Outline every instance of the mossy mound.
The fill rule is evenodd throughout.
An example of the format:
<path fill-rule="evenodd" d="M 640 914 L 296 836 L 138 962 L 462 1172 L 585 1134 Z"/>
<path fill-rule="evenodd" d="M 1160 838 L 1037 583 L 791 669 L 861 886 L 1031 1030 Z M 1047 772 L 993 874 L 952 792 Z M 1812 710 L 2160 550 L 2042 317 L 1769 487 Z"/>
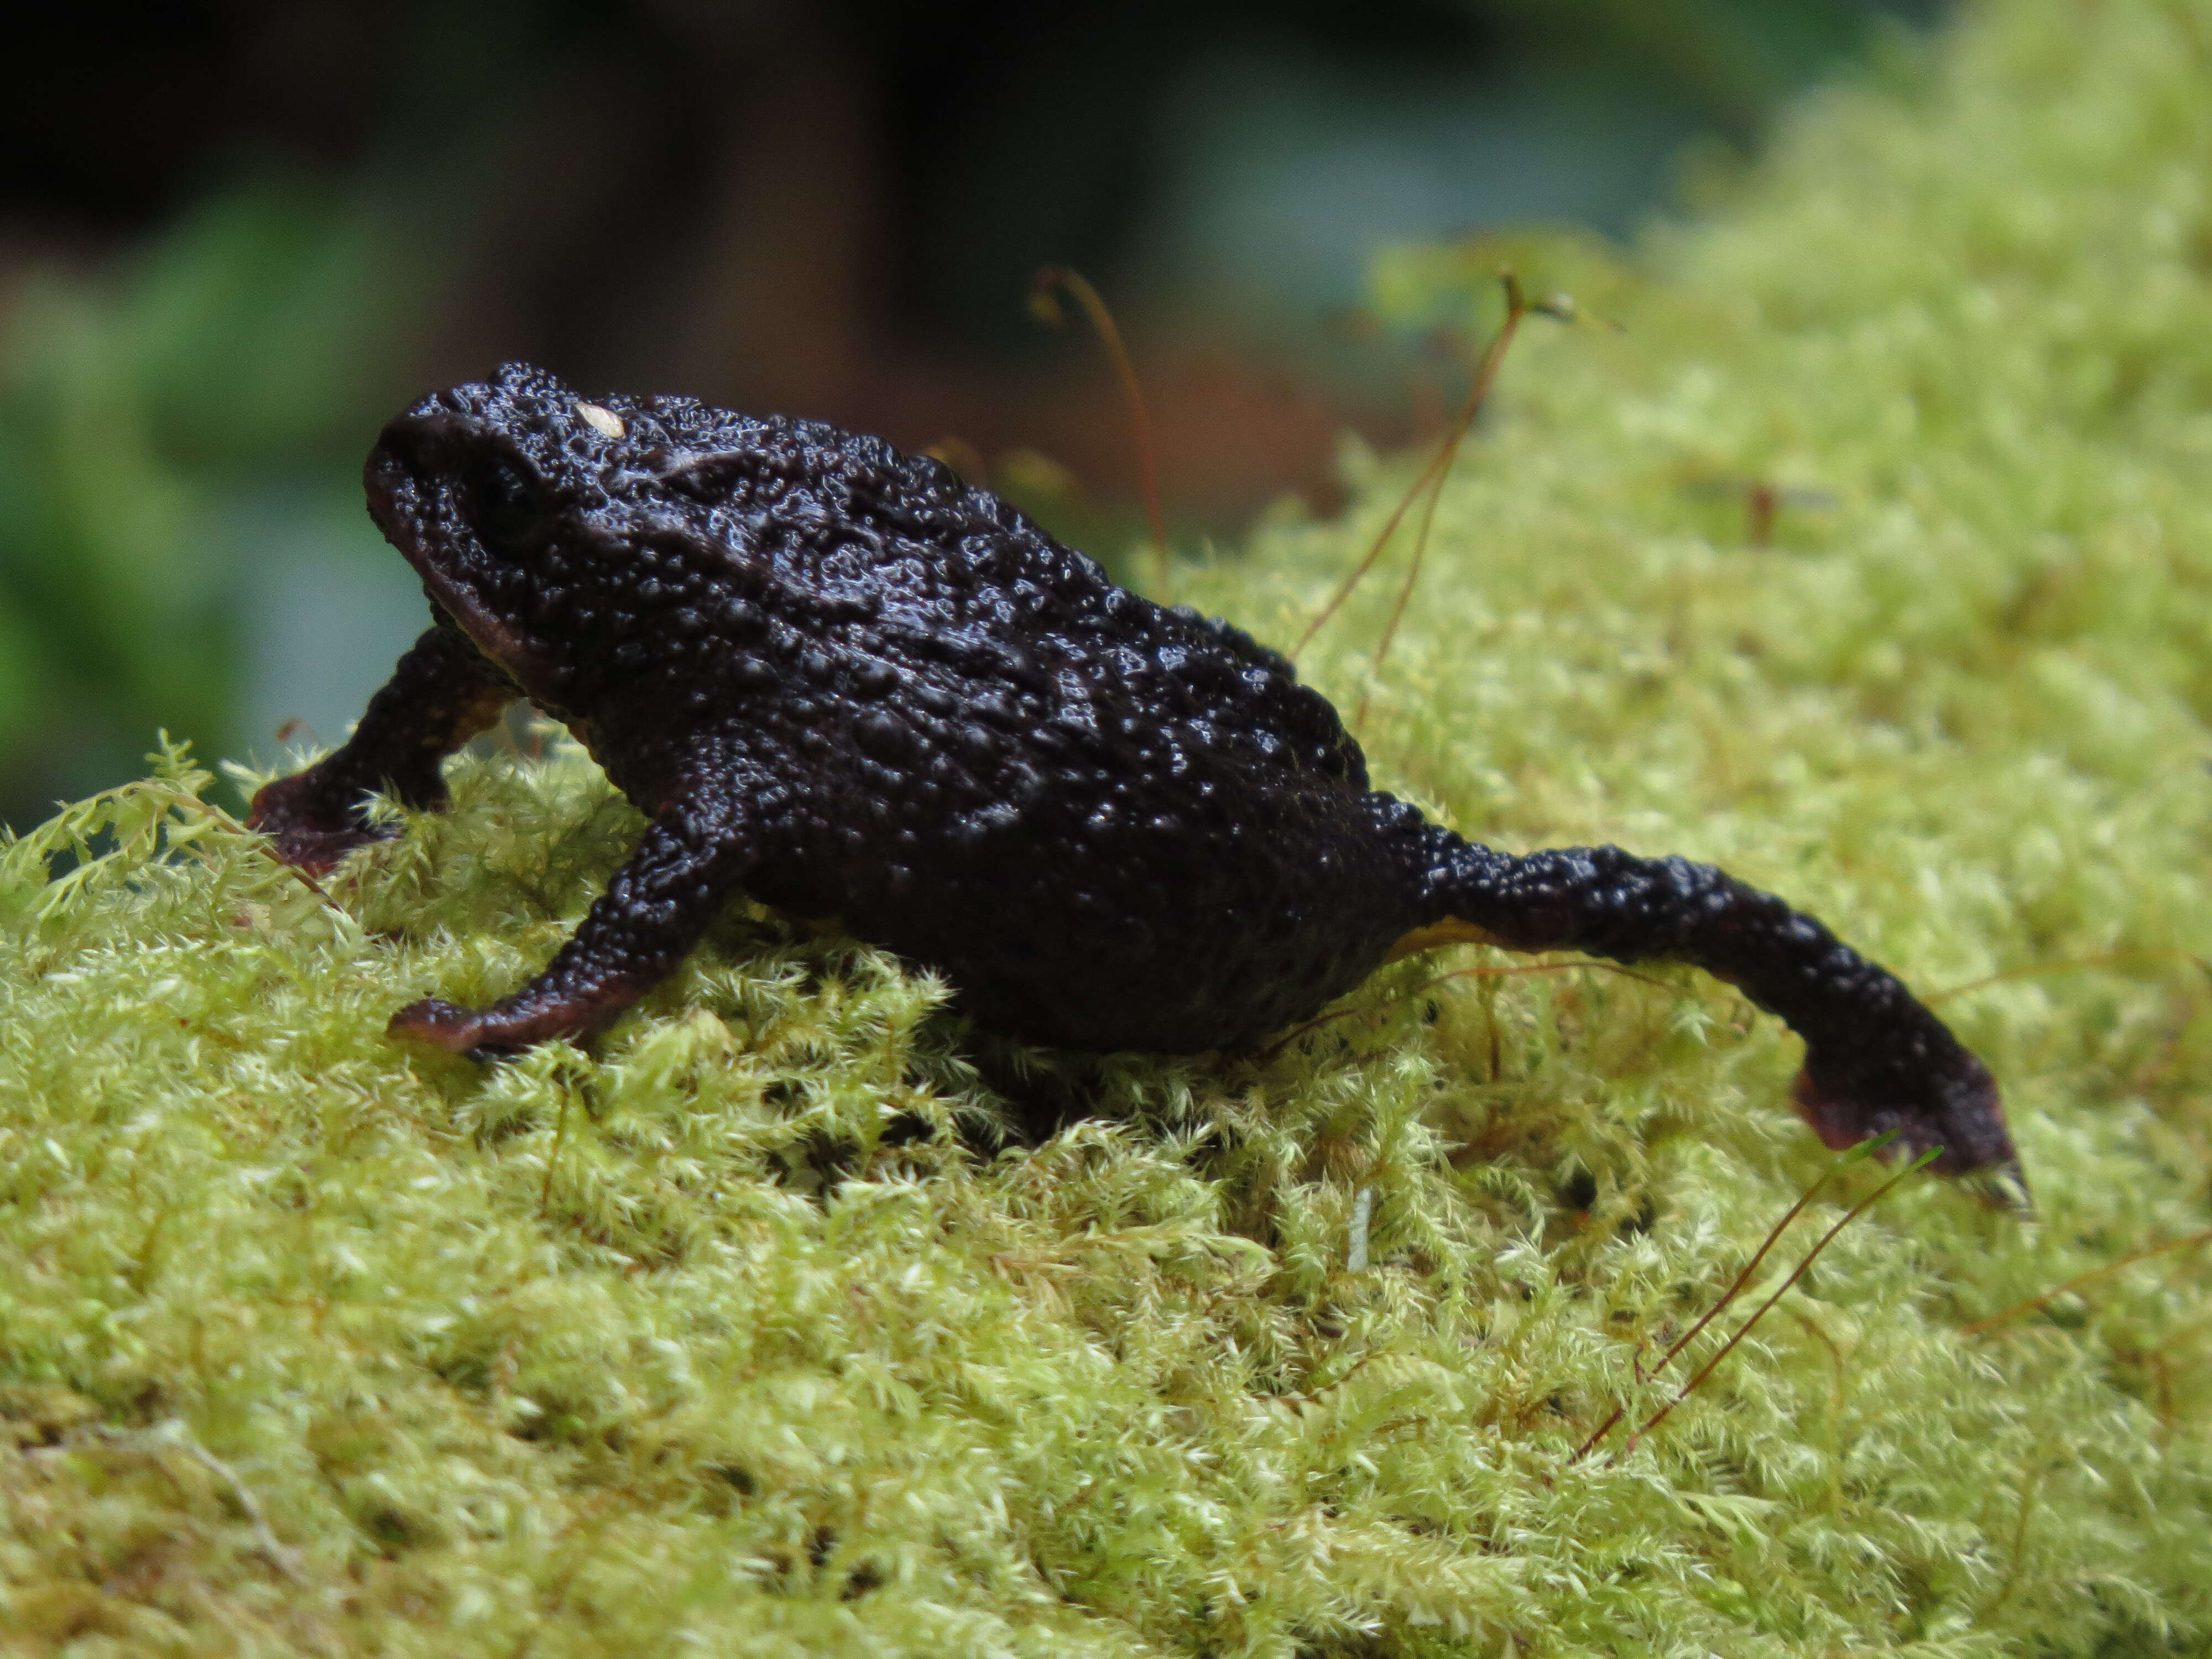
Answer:
<path fill-rule="evenodd" d="M 1889 88 L 1821 99 L 1723 210 L 1626 269 L 1563 242 L 1523 258 L 1628 329 L 1531 334 L 1506 368 L 1498 416 L 1443 495 L 1419 598 L 1387 665 L 1370 665 L 1404 547 L 1305 656 L 1309 672 L 1364 721 L 1378 775 L 1508 847 L 1606 841 L 1710 858 L 1806 904 L 1928 991 L 2002 1079 L 2041 1213 L 2029 1224 L 1918 1176 L 1849 1229 L 1664 1425 L 1630 1444 L 1735 1321 L 1645 1376 L 1828 1161 L 1784 1104 L 1796 1044 L 1723 986 L 1671 969 L 1640 977 L 1470 953 L 1401 965 L 1279 1053 L 1188 1062 L 1018 1054 L 976 1036 L 892 960 L 744 915 L 592 1054 L 560 1045 L 489 1071 L 387 1044 L 385 1016 L 418 994 L 489 999 L 543 962 L 637 826 L 580 757 L 459 763 L 456 809 L 347 864 L 319 894 L 269 863 L 180 756 L 0 857 L 0 1649 L 76 1654 L 788 1655 L 2176 1653 L 2212 1650 L 2212 1310 L 2202 1252 L 2154 1255 L 1995 1323 L 2019 1302 L 2212 1224 L 2212 1027 L 2202 953 L 2212 945 L 2212 3 L 2048 3 L 1985 13 Z M 1245 561 L 1181 574 L 1178 595 L 1289 641 L 1380 525 L 1418 464 L 1388 465 L 1345 522 L 1270 529 Z M 1409 253 L 1383 272 L 1385 301 L 1410 310 L 1474 288 L 1491 251 Z M 1882 1172 L 1847 1168 L 1753 1278 L 1759 1296 Z M 1766 539 L 1742 496 L 1790 485 Z M 1072 1103 L 1093 1113 L 1041 1137 L 1023 1127 Z M 1617 1406 L 1626 1419 L 1598 1453 L 1573 1453 Z"/>

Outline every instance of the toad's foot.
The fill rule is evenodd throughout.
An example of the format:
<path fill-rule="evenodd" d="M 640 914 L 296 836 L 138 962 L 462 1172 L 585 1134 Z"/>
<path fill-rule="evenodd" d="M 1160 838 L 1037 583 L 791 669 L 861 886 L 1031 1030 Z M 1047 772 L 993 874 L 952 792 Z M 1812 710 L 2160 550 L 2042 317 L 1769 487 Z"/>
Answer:
<path fill-rule="evenodd" d="M 299 774 L 271 781 L 255 793 L 248 823 L 269 836 L 276 858 L 315 875 L 325 872 L 353 848 L 396 836 L 397 827 L 365 821 L 366 799 L 383 790 L 417 811 L 443 808 L 448 798 L 439 769 L 442 758 L 495 721 L 514 692 L 463 638 L 434 626 L 401 659 L 390 682 L 374 698 L 345 744 Z"/>
<path fill-rule="evenodd" d="M 270 839 L 272 854 L 281 861 L 315 876 L 328 872 L 350 850 L 397 835 L 395 825 L 364 823 L 343 807 L 333 810 L 330 791 L 319 787 L 310 772 L 272 781 L 255 793 L 246 824 Z"/>
<path fill-rule="evenodd" d="M 1991 1200 L 2024 1212 L 2032 1208 L 2023 1171 L 2010 1138 L 1996 1083 L 1978 1059 L 1954 1045 L 1946 1053 L 1916 1054 L 1905 1064 L 1851 1050 L 1810 1052 L 1792 1090 L 1797 1109 L 1826 1146 L 1839 1152 L 1886 1132 L 1896 1135 L 1885 1157 L 1913 1156 L 1940 1149 L 1932 1168 L 1944 1175 L 1977 1175 L 1978 1186 Z"/>
<path fill-rule="evenodd" d="M 386 1035 L 483 1060 L 515 1054 L 541 1042 L 580 1034 L 599 1024 L 574 1007 L 541 1008 L 533 1013 L 506 1012 L 498 1008 L 468 1010 L 439 999 L 424 999 L 403 1007 L 391 1018 Z"/>

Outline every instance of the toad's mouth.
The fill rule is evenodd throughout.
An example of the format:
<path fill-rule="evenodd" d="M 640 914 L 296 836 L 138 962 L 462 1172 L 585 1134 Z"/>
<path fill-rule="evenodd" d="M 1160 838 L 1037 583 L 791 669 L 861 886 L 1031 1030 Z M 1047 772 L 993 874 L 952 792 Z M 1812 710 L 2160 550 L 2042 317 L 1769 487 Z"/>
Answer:
<path fill-rule="evenodd" d="M 390 425 L 365 465 L 364 483 L 369 513 L 380 531 L 416 570 L 431 602 L 447 615 L 485 657 L 506 672 L 528 697 L 539 702 L 550 692 L 553 676 L 548 665 L 514 629 L 485 604 L 466 574 L 472 556 L 482 557 L 475 537 L 456 504 L 453 485 L 418 468 L 412 457 L 428 445 L 465 435 L 456 420 L 401 418 Z"/>

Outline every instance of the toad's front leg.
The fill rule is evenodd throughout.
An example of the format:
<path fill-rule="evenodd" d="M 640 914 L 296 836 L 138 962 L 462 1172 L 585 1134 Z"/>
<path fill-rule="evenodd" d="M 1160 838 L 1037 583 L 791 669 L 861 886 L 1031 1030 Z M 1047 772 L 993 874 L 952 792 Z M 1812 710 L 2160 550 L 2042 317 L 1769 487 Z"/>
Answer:
<path fill-rule="evenodd" d="M 1518 951 L 1572 949 L 1618 961 L 1675 960 L 1701 968 L 1735 984 L 1807 1041 L 1807 1058 L 1795 1092 L 1800 1110 L 1827 1145 L 1840 1149 L 1888 1130 L 1911 1152 L 1942 1147 L 1936 1168 L 1947 1173 L 2001 1170 L 2017 1180 L 2020 1170 L 1995 1082 L 1981 1062 L 1896 977 L 1844 945 L 1822 923 L 1711 866 L 1676 858 L 1643 860 L 1613 847 L 1543 851 L 1518 858 L 1470 844 L 1441 830 L 1431 830 L 1421 880 L 1430 926 L 1408 939 L 1418 945 L 1475 937 Z"/>
<path fill-rule="evenodd" d="M 676 969 L 730 898 L 755 858 L 758 825 L 774 793 L 758 785 L 748 791 L 726 777 L 710 793 L 690 795 L 665 807 L 648 825 L 638 847 L 543 973 L 514 994 L 485 1009 L 471 1012 L 432 998 L 403 1007 L 390 1021 L 389 1034 L 481 1057 L 513 1053 L 544 1041 L 587 1033 L 608 1024 Z"/>
<path fill-rule="evenodd" d="M 363 809 L 368 797 L 386 787 L 416 811 L 441 808 L 449 798 L 440 770 L 443 759 L 495 722 L 516 694 L 514 689 L 465 638 L 447 628 L 432 627 L 402 656 L 389 682 L 375 694 L 349 739 L 337 750 L 297 775 L 271 781 L 255 793 L 248 823 L 269 836 L 279 860 L 317 874 L 327 871 L 349 850 L 394 832 L 369 823 Z"/>

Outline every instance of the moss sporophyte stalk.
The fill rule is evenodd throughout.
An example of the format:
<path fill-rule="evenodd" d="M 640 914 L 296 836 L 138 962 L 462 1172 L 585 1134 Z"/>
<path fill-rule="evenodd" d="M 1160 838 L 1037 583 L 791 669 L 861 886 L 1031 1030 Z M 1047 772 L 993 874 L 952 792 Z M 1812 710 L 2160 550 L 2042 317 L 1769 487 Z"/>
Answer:
<path fill-rule="evenodd" d="M 246 797 L 169 750 L 144 781 L 70 810 L 0 854 L 0 1640 L 29 1652 L 1146 1654 L 2185 1653 L 2212 1647 L 2212 1328 L 2201 1249 L 2212 1153 L 2206 977 L 2212 545 L 2212 172 L 2204 6 L 2019 4 L 1970 14 L 1935 54 L 1809 104 L 1727 198 L 1626 257 L 1566 239 L 1401 251 L 1376 268 L 1377 312 L 1493 332 L 1500 264 L 1626 327 L 1522 330 L 1479 427 L 1438 481 L 1419 592 L 1378 666 L 1393 584 L 1364 585 L 1299 657 L 1299 675 L 1366 718 L 1358 735 L 1378 781 L 1437 819 L 1513 850 L 1574 843 L 1684 852 L 1790 896 L 1897 970 L 1999 1077 L 2039 1211 L 2031 1223 L 1922 1174 L 1860 1211 L 1899 1166 L 1832 1164 L 1787 1105 L 1798 1039 L 1697 973 L 1463 952 L 1387 966 L 1293 1042 L 1227 1058 L 1085 1057 L 990 1036 L 898 958 L 739 906 L 592 1046 L 555 1040 L 489 1066 L 386 1039 L 391 1010 L 427 995 L 483 1008 L 542 969 L 644 832 L 644 819 L 563 739 L 538 763 L 464 754 L 447 769 L 453 801 L 305 884 L 240 827 Z M 1431 458 L 1352 455 L 1342 522 L 1273 521 L 1237 559 L 1176 563 L 1174 597 L 1287 646 L 1361 556 Z M 1820 493 L 1758 526 L 1720 478 Z M 1403 579 L 1416 521 L 1376 566 Z"/>

